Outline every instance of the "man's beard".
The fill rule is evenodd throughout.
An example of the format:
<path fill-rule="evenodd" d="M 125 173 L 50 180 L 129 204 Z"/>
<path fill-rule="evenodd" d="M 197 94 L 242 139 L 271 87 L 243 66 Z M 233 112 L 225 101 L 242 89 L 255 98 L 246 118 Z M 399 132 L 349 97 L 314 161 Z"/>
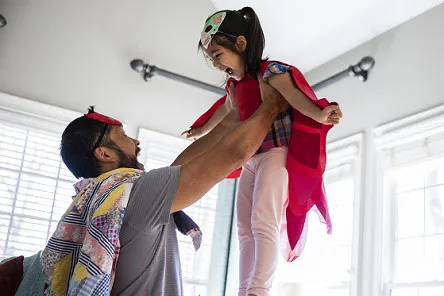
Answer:
<path fill-rule="evenodd" d="M 131 168 L 138 169 L 140 168 L 139 163 L 137 159 L 137 156 L 132 156 L 125 154 L 125 152 L 119 148 L 115 147 L 117 148 L 115 148 L 118 154 L 119 158 L 119 168 Z"/>

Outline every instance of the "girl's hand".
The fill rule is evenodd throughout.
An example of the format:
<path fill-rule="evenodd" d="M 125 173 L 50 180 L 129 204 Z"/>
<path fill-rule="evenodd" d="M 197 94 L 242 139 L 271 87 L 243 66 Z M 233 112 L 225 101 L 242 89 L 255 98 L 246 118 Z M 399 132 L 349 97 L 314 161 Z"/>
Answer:
<path fill-rule="evenodd" d="M 181 136 L 185 136 L 188 139 L 192 138 L 190 139 L 196 140 L 205 134 L 202 128 L 191 128 L 191 129 L 184 131 L 181 134 Z"/>
<path fill-rule="evenodd" d="M 315 118 L 314 119 L 319 122 L 326 125 L 336 125 L 340 123 L 340 119 L 343 117 L 342 112 L 339 106 L 340 105 L 331 105 L 327 107 L 320 111 L 319 115 Z"/>

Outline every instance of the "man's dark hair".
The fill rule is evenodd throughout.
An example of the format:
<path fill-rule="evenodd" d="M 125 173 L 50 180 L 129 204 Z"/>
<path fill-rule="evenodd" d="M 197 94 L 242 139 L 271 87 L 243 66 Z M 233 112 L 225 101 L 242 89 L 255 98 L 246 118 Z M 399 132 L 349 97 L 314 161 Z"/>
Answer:
<path fill-rule="evenodd" d="M 102 122 L 82 116 L 74 120 L 68 125 L 63 133 L 60 147 L 61 155 L 63 161 L 67 167 L 76 178 L 94 178 L 100 175 L 100 169 L 98 160 L 94 155 L 94 151 L 100 143 L 110 142 L 109 135 L 111 126 Z"/>

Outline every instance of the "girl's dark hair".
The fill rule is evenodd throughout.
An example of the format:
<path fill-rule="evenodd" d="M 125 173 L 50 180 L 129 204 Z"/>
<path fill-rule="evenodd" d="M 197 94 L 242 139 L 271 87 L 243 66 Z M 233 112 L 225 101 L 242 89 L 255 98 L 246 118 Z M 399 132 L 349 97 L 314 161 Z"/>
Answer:
<path fill-rule="evenodd" d="M 229 49 L 244 56 L 244 60 L 246 64 L 246 71 L 251 77 L 255 79 L 260 70 L 260 63 L 265 60 L 262 58 L 265 45 L 265 38 L 259 19 L 254 10 L 250 7 L 245 7 L 239 10 L 224 10 L 218 12 L 226 12 L 227 14 L 218 31 L 213 38 L 214 43 Z M 236 38 L 243 35 L 247 41 L 247 45 L 246 49 L 242 54 L 236 47 Z M 199 40 L 199 49 L 202 46 Z"/>

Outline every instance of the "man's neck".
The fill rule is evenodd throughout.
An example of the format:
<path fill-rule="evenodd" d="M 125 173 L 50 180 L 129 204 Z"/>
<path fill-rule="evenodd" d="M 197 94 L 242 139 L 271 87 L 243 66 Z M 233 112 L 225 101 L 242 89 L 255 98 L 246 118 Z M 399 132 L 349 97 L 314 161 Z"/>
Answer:
<path fill-rule="evenodd" d="M 116 163 L 112 162 L 114 163 L 101 163 L 100 166 L 100 175 L 104 174 L 111 171 L 118 169 L 119 167 Z"/>

